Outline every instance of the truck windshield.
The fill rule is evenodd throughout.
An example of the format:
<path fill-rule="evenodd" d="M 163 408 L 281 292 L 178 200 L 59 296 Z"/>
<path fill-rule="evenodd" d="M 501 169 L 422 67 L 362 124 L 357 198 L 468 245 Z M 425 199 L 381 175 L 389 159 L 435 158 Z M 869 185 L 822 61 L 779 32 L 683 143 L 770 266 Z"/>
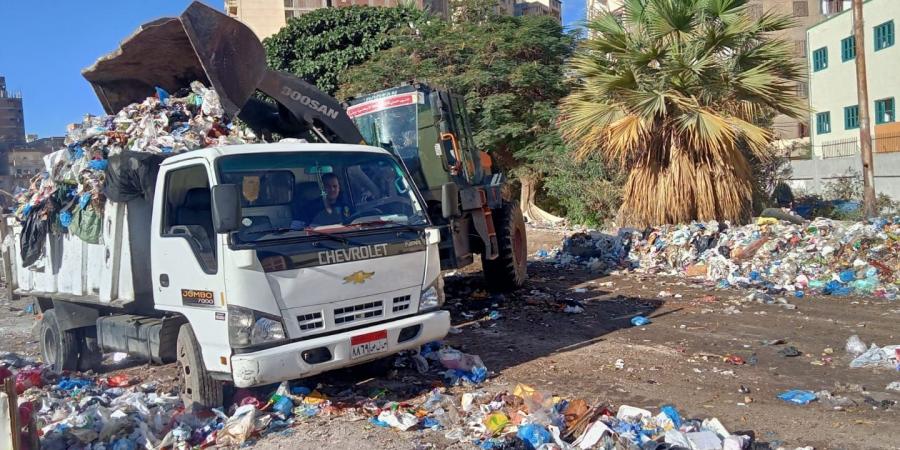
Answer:
<path fill-rule="evenodd" d="M 341 234 L 353 231 L 427 225 L 427 218 L 411 184 L 399 164 L 392 157 L 380 153 L 330 151 L 326 152 L 290 152 L 247 154 L 221 157 L 217 163 L 219 183 L 239 185 L 242 195 L 242 227 L 234 235 L 235 242 L 241 244 L 277 239 L 308 236 L 320 239 L 336 238 Z"/>
<path fill-rule="evenodd" d="M 352 106 L 347 109 L 348 114 L 357 126 L 367 144 L 384 148 L 402 158 L 409 170 L 415 173 L 419 166 L 418 117 L 419 101 L 417 91 L 369 101 Z"/>

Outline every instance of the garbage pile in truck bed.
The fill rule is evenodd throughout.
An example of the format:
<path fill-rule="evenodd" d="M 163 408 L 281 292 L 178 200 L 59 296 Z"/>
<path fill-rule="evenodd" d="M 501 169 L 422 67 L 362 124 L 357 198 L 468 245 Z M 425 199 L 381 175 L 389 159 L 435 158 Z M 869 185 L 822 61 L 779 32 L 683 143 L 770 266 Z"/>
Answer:
<path fill-rule="evenodd" d="M 600 273 L 609 273 L 618 270 L 633 270 L 640 273 L 699 277 L 717 283 L 718 287 L 753 287 L 775 294 L 793 295 L 799 299 L 810 292 L 839 296 L 854 294 L 896 299 L 900 286 L 900 221 L 877 218 L 867 222 L 844 222 L 819 218 L 802 226 L 763 217 L 756 223 L 743 226 L 732 226 L 727 223 L 713 222 L 663 226 L 643 230 L 621 229 L 614 235 L 597 232 L 577 233 L 565 239 L 561 248 L 552 255 L 542 251 L 537 256 L 548 258 L 562 268 L 576 264 Z"/>
<path fill-rule="evenodd" d="M 212 146 L 255 142 L 256 136 L 228 118 L 220 103 L 217 93 L 194 81 L 187 90 L 171 94 L 157 87 L 157 95 L 125 107 L 115 115 L 97 116 L 86 115 L 81 125 L 72 127 L 65 139 L 65 147 L 43 158 L 46 170 L 31 179 L 29 186 L 16 194 L 18 206 L 15 213 L 26 229 L 22 236 L 23 261 L 27 267 L 39 258 L 43 250 L 43 237 L 48 233 L 68 232 L 90 243 L 98 243 L 102 224 L 103 206 L 107 197 L 113 201 L 125 201 L 147 195 L 156 172 L 154 168 L 166 156 Z"/>
<path fill-rule="evenodd" d="M 618 407 L 585 399 L 565 399 L 520 383 L 510 392 L 488 392 L 479 387 L 488 372 L 479 358 L 433 342 L 417 353 L 398 357 L 396 365 L 418 371 L 423 378 L 441 376 L 446 384 L 425 381 L 417 395 L 406 401 L 388 401 L 382 392 L 363 394 L 360 388 L 282 383 L 277 388 L 237 389 L 228 407 L 194 413 L 185 410 L 178 395 L 163 390 L 154 382 L 146 382 L 121 374 L 93 378 L 74 374 L 57 375 L 44 366 L 13 354 L 0 355 L 0 380 L 12 376 L 20 393 L 20 415 L 34 414 L 41 436 L 41 448 L 54 450 L 71 449 L 114 450 L 203 448 L 213 446 L 241 446 L 272 432 L 289 433 L 292 426 L 317 426 L 316 417 L 367 422 L 370 426 L 412 433 L 439 433 L 435 437 L 483 448 L 579 449 L 598 448 L 630 448 L 652 441 L 680 446 L 669 448 L 739 449 L 748 447 L 751 438 L 729 433 L 717 419 L 697 420 L 683 418 L 673 405 L 662 405 L 657 413 L 625 405 Z"/>

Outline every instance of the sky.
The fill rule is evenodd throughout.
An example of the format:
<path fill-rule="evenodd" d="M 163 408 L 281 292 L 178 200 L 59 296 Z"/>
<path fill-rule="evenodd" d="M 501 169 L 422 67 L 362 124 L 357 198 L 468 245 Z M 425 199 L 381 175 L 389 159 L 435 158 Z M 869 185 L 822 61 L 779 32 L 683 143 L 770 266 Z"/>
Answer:
<path fill-rule="evenodd" d="M 103 110 L 89 84 L 81 75 L 81 70 L 89 66 L 99 57 L 117 48 L 120 41 L 132 33 L 141 24 L 162 16 L 177 16 L 190 4 L 190 0 L 108 0 L 35 2 L 13 0 L 0 2 L 0 16 L 4 20 L 0 30 L 0 76 L 5 76 L 8 90 L 21 93 L 23 97 L 26 132 L 44 137 L 65 135 L 66 124 L 80 121 L 84 114 L 102 114 Z M 569 27 L 584 19 L 585 0 L 571 1 L 563 0 L 563 23 Z M 210 5 L 220 9 L 225 1 L 203 1 Z"/>

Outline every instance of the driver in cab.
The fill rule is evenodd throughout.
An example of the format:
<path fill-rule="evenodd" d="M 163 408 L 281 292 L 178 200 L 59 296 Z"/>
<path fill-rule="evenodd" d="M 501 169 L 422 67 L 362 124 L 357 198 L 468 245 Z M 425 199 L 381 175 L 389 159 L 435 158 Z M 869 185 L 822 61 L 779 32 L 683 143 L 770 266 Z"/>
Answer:
<path fill-rule="evenodd" d="M 341 199 L 341 185 L 339 177 L 333 173 L 327 173 L 322 176 L 322 183 L 324 195 L 321 199 L 315 199 L 308 203 L 304 209 L 307 215 L 309 226 L 317 226 L 342 224 L 344 220 L 350 217 L 350 207 Z"/>

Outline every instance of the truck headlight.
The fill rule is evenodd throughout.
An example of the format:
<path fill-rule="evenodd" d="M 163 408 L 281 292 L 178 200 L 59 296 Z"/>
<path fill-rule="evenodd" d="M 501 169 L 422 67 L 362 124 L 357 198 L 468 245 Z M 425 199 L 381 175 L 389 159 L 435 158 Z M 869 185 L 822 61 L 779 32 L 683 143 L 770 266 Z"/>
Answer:
<path fill-rule="evenodd" d="M 420 312 L 441 307 L 444 303 L 445 299 L 443 288 L 443 279 L 439 277 L 436 282 L 421 292 L 419 303 L 419 310 Z"/>
<path fill-rule="evenodd" d="M 284 328 L 280 318 L 246 308 L 228 305 L 228 316 L 229 342 L 233 348 L 241 348 L 269 342 L 284 340 L 286 336 Z"/>

